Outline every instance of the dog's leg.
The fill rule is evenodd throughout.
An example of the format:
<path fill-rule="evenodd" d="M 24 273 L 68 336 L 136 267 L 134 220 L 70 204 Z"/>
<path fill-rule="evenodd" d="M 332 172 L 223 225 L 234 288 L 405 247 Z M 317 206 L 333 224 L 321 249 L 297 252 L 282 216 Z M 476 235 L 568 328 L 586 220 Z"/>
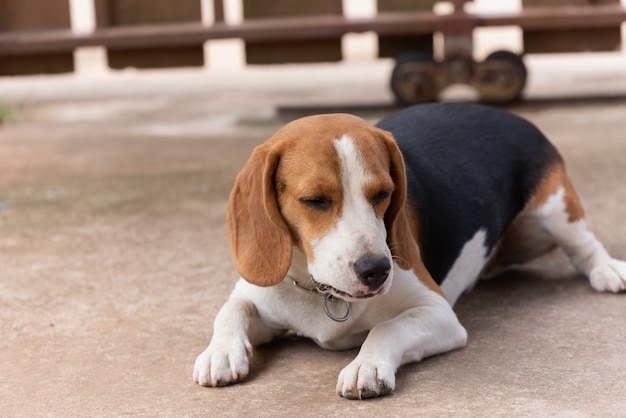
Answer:
<path fill-rule="evenodd" d="M 363 399 L 388 394 L 395 388 L 395 373 L 398 367 L 409 362 L 419 361 L 426 357 L 455 349 L 466 345 L 467 333 L 459 322 L 450 305 L 443 297 L 429 290 L 424 287 L 413 301 L 413 307 L 405 310 L 398 316 L 374 327 L 369 333 L 356 358 L 340 372 L 336 390 L 340 396 L 351 399 Z M 412 292 L 400 289 L 406 296 L 411 297 Z M 413 275 L 409 280 L 418 281 Z"/>
<path fill-rule="evenodd" d="M 237 294 L 237 290 L 235 290 L 219 312 L 214 323 L 214 332 L 209 346 L 196 359 L 194 367 L 193 378 L 196 383 L 203 386 L 223 386 L 241 381 L 249 374 L 249 358 L 252 354 L 252 346 L 270 341 L 278 334 L 277 330 L 268 327 L 261 320 L 253 303 L 249 300 Z"/>
<path fill-rule="evenodd" d="M 588 230 L 581 204 L 570 182 L 566 179 L 561 187 L 539 206 L 532 209 L 531 214 L 536 217 L 539 223 L 543 228 L 565 252 L 577 270 L 588 278 L 592 287 L 598 291 L 619 292 L 626 290 L 626 262 L 612 258 L 592 232 Z"/>

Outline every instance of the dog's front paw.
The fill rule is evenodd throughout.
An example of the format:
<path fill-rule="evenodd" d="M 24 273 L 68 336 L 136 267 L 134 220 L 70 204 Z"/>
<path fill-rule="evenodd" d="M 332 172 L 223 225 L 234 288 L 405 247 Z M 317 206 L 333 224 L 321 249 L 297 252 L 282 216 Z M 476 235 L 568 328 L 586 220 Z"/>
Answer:
<path fill-rule="evenodd" d="M 353 361 L 340 372 L 336 389 L 338 394 L 343 397 L 349 399 L 366 399 L 389 394 L 395 389 L 395 367 L 375 359 L 360 358 L 358 357 Z"/>
<path fill-rule="evenodd" d="M 595 268 L 591 271 L 589 279 L 591 286 L 598 291 L 603 292 L 612 292 L 614 293 L 626 291 L 626 262 L 615 259 L 610 259 L 605 263 Z"/>
<path fill-rule="evenodd" d="M 214 387 L 232 384 L 240 381 L 247 377 L 249 368 L 249 358 L 252 354 L 252 347 L 248 341 L 226 342 L 212 341 L 205 351 L 200 354 L 196 359 L 194 367 L 193 380 L 201 386 L 210 386 Z"/>

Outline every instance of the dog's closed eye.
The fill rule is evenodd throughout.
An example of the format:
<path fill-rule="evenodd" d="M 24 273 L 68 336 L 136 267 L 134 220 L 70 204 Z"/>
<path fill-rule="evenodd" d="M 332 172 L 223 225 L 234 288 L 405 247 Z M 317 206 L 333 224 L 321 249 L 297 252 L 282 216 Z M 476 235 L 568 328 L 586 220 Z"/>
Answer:
<path fill-rule="evenodd" d="M 333 204 L 333 200 L 325 196 L 321 195 L 322 196 L 309 197 L 305 197 L 298 199 L 302 204 L 310 208 L 318 210 L 327 210 L 331 208 Z"/>
<path fill-rule="evenodd" d="M 383 190 L 374 195 L 371 199 L 372 205 L 375 206 L 380 204 L 384 202 L 391 194 L 391 192 Z"/>

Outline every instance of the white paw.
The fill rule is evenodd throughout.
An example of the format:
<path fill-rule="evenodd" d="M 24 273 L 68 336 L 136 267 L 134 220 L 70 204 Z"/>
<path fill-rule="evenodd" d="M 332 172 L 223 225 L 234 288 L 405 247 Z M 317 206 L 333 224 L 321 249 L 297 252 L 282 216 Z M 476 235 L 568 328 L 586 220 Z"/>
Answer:
<path fill-rule="evenodd" d="M 394 390 L 395 386 L 395 367 L 373 359 L 361 358 L 358 356 L 353 361 L 340 372 L 336 389 L 338 394 L 344 398 L 353 399 L 362 399 L 371 398 L 388 394 Z"/>
<path fill-rule="evenodd" d="M 611 258 L 605 263 L 595 268 L 591 271 L 589 279 L 592 287 L 596 290 L 602 292 L 611 292 L 616 293 L 626 291 L 626 262 Z"/>
<path fill-rule="evenodd" d="M 249 359 L 252 355 L 252 347 L 248 341 L 234 340 L 236 341 L 212 341 L 205 351 L 200 354 L 196 359 L 194 367 L 193 380 L 201 386 L 210 386 L 214 387 L 227 385 L 238 382 L 247 377 L 249 369 Z"/>

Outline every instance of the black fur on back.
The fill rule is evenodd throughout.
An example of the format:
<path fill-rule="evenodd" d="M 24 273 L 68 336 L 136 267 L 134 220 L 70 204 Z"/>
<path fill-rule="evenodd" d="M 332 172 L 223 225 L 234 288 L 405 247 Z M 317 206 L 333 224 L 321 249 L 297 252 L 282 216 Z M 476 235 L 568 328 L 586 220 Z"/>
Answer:
<path fill-rule="evenodd" d="M 381 121 L 377 126 L 393 134 L 405 159 L 408 188 L 408 204 L 413 205 L 418 212 L 422 257 L 427 268 L 438 283 L 443 281 L 463 247 L 481 228 L 487 232 L 487 249 L 489 253 L 517 214 L 522 210 L 535 191 L 538 184 L 545 175 L 547 169 L 561 158 L 555 148 L 537 128 L 529 122 L 510 113 L 478 105 L 455 103 L 439 103 L 413 106 L 393 114 Z"/>

